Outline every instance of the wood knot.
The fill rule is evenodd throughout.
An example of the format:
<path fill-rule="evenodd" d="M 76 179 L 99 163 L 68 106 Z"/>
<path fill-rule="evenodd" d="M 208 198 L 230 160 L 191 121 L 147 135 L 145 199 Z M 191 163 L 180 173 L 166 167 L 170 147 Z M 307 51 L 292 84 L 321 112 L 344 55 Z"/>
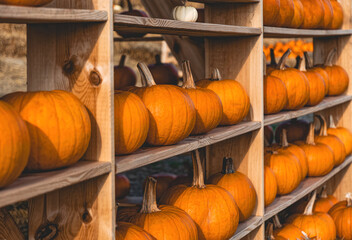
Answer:
<path fill-rule="evenodd" d="M 92 221 L 92 217 L 89 211 L 87 209 L 83 212 L 82 217 L 82 221 L 86 224 L 90 223 Z"/>
<path fill-rule="evenodd" d="M 89 75 L 89 80 L 91 83 L 92 84 L 95 86 L 99 86 L 102 82 L 102 78 L 100 74 L 97 70 L 92 70 Z"/>
<path fill-rule="evenodd" d="M 54 223 L 49 222 L 45 224 L 43 224 L 41 225 L 36 232 L 35 236 L 35 240 L 53 240 L 57 237 L 59 232 L 58 225 Z"/>
<path fill-rule="evenodd" d="M 66 60 L 63 65 L 62 68 L 63 72 L 66 76 L 71 75 L 75 72 L 75 68 L 76 68 L 75 66 L 77 62 L 77 56 L 73 55 L 73 56 L 69 58 L 71 59 Z"/>

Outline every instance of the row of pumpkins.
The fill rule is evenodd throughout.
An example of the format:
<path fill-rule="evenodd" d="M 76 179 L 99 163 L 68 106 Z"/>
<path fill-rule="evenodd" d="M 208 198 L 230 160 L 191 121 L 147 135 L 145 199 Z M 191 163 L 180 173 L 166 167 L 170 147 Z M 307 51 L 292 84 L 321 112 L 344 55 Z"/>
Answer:
<path fill-rule="evenodd" d="M 289 49 L 292 51 L 288 58 L 294 58 L 294 59 L 298 56 L 304 57 L 304 52 L 313 52 L 313 43 L 312 41 L 298 40 L 290 40 L 292 41 L 284 42 L 278 41 L 274 44 L 269 44 L 264 46 L 263 50 L 267 61 L 270 61 L 270 59 L 277 58 L 281 58 L 284 53 Z"/>
<path fill-rule="evenodd" d="M 307 240 L 311 239 L 328 240 L 342 239 L 347 240 L 352 240 L 352 194 L 347 192 L 345 201 L 338 201 L 333 195 L 329 195 L 328 196 L 324 185 L 323 191 L 318 200 L 316 202 L 316 190 L 312 195 L 309 201 L 300 201 L 287 210 L 292 214 L 285 219 L 285 224 L 281 225 L 278 215 L 273 218 L 273 224 L 270 222 L 267 226 L 266 239 L 277 240 L 285 240 L 298 239 Z"/>
<path fill-rule="evenodd" d="M 336 54 L 336 49 L 332 49 L 329 53 L 324 64 L 322 65 L 313 66 L 312 62 L 307 53 L 305 53 L 305 64 L 299 56 L 298 59 L 296 68 L 286 67 L 285 63 L 289 54 L 292 52 L 288 49 L 277 64 L 276 64 L 274 56 L 271 62 L 264 71 L 264 114 L 271 114 L 279 112 L 284 109 L 287 110 L 298 110 L 306 105 L 311 106 L 317 105 L 323 100 L 326 95 L 331 96 L 341 95 L 347 90 L 349 83 L 349 77 L 346 71 L 340 66 L 333 64 L 333 60 Z"/>
<path fill-rule="evenodd" d="M 310 29 L 338 29 L 342 28 L 344 16 L 343 9 L 338 0 L 263 0 L 263 9 L 264 25 L 268 26 Z"/>
<path fill-rule="evenodd" d="M 256 192 L 253 185 L 246 175 L 234 170 L 232 158 L 224 158 L 222 172 L 215 174 L 208 179 L 209 184 L 204 184 L 203 168 L 201 162 L 202 154 L 197 150 L 192 153 L 193 167 L 193 182 L 189 179 L 176 179 L 163 175 L 158 175 L 146 179 L 142 206 L 119 208 L 117 214 L 117 232 L 120 232 L 119 226 L 125 222 L 132 223 L 143 229 L 156 239 L 179 239 L 188 240 L 205 239 L 209 240 L 228 239 L 234 235 L 237 229 L 238 223 L 247 220 L 252 214 L 255 208 L 257 200 Z M 126 177 L 117 176 L 116 181 L 119 186 L 126 189 Z M 118 239 L 137 239 L 135 238 L 128 238 L 124 231 L 124 234 L 117 233 Z M 117 189 L 117 194 L 121 194 L 121 189 Z M 123 197 L 122 194 L 116 197 Z"/>
<path fill-rule="evenodd" d="M 330 125 L 328 129 L 325 119 L 322 115 L 315 115 L 321 128 L 315 136 L 315 131 L 314 122 L 307 127 L 305 121 L 294 121 L 282 124 L 277 130 L 277 136 L 281 136 L 280 141 L 280 145 L 276 143 L 269 145 L 270 139 L 270 129 L 267 128 L 267 135 L 265 151 L 265 171 L 264 175 L 265 179 L 265 206 L 269 205 L 274 201 L 277 194 L 282 195 L 288 194 L 295 190 L 306 177 L 306 176 L 313 177 L 323 176 L 329 173 L 334 167 L 339 165 L 344 162 L 346 156 L 352 154 L 352 134 L 348 129 L 341 127 L 336 127 L 331 116 Z M 306 141 L 302 140 L 306 137 Z M 291 141 L 290 145 L 288 139 Z M 307 128 L 309 129 L 307 134 Z M 302 128 L 299 130 L 295 129 Z"/>
<path fill-rule="evenodd" d="M 236 80 L 222 80 L 219 71 L 215 69 L 211 79 L 200 80 L 195 84 L 191 71 L 189 61 L 184 61 L 182 65 L 183 75 L 183 84 L 181 88 L 175 85 L 164 84 L 156 85 L 152 74 L 147 66 L 143 63 L 139 63 L 138 66 L 144 83 L 144 87 L 126 86 L 123 91 L 119 90 L 115 91 L 115 148 L 116 154 L 127 154 L 133 152 L 142 146 L 145 142 L 151 146 L 169 145 L 177 143 L 190 135 L 197 135 L 205 133 L 220 125 L 232 125 L 240 122 L 247 116 L 250 106 L 249 98 L 243 87 Z"/>

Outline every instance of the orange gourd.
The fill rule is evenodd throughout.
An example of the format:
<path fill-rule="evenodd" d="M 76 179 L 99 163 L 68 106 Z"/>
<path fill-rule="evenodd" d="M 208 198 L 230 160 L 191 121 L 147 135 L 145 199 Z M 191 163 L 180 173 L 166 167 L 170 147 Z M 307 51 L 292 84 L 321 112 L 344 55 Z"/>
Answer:
<path fill-rule="evenodd" d="M 117 199 L 121 199 L 125 197 L 129 194 L 130 190 L 130 182 L 128 178 L 124 175 L 120 174 L 116 175 L 115 176 L 115 198 Z"/>
<path fill-rule="evenodd" d="M 162 84 L 177 85 L 179 80 L 178 72 L 176 67 L 171 63 L 162 63 L 161 60 L 160 55 L 156 55 L 155 58 L 155 64 L 149 65 L 148 66 L 149 69 L 153 77 L 156 84 Z"/>
<path fill-rule="evenodd" d="M 148 87 L 142 88 L 136 88 L 131 90 L 141 98 L 149 113 L 150 125 L 146 142 L 151 145 L 170 145 L 178 142 L 189 136 L 195 126 L 196 112 L 194 105 L 190 97 L 176 86 L 168 85 L 156 85 L 150 72 L 146 65 L 143 63 L 139 63 L 138 66 L 141 74 L 146 81 Z"/>
<path fill-rule="evenodd" d="M 278 20 L 279 15 L 280 11 L 280 0 L 263 0 L 263 17 L 264 25 L 267 26 L 273 26 Z"/>
<path fill-rule="evenodd" d="M 330 0 L 321 0 L 322 4 L 323 2 L 324 12 L 323 23 L 321 27 L 321 28 L 326 29 L 327 29 L 331 28 L 333 21 L 333 8 L 331 4 Z"/>
<path fill-rule="evenodd" d="M 333 117 L 334 116 L 330 115 L 330 125 L 328 131 L 327 129 L 327 133 L 335 136 L 339 138 L 343 143 L 345 147 L 346 153 L 346 155 L 350 155 L 352 152 L 352 134 L 347 128 L 341 127 L 336 127 L 334 121 Z"/>
<path fill-rule="evenodd" d="M 293 220 L 292 224 L 296 226 L 306 233 L 309 238 L 314 238 L 322 240 L 336 240 L 336 228 L 333 219 L 326 213 L 313 213 L 313 208 L 316 197 L 316 190 L 306 207 L 304 213 L 299 215 Z"/>
<path fill-rule="evenodd" d="M 197 82 L 197 86 L 209 89 L 215 92 L 219 97 L 222 103 L 223 107 L 223 115 L 221 120 L 220 125 L 232 125 L 240 122 L 248 115 L 250 107 L 250 101 L 248 96 L 246 92 L 239 82 L 230 79 L 222 80 L 218 69 L 214 69 L 213 75 L 211 80 L 201 80 Z"/>
<path fill-rule="evenodd" d="M 337 236 L 341 239 L 348 240 L 352 240 L 352 194 L 347 192 L 346 196 L 346 200 L 338 203 L 331 208 L 329 212 L 330 216 L 332 217 L 334 221 L 336 226 Z"/>
<path fill-rule="evenodd" d="M 274 173 L 269 167 L 265 166 L 264 167 L 264 184 L 265 206 L 267 206 L 271 204 L 275 199 L 277 194 L 277 181 Z"/>
<path fill-rule="evenodd" d="M 114 67 L 114 89 L 116 90 L 125 89 L 126 87 L 133 86 L 136 84 L 136 75 L 134 71 L 129 67 L 125 66 L 126 55 L 122 55 L 120 59 L 119 65 Z"/>
<path fill-rule="evenodd" d="M 238 207 L 239 211 L 239 221 L 242 222 L 248 219 L 252 214 L 256 205 L 257 198 L 255 189 L 252 183 L 248 177 L 242 173 L 234 170 L 233 161 L 231 158 L 224 158 L 222 172 L 212 175 L 208 181 L 209 183 L 214 184 L 223 188 L 227 190 L 234 198 Z"/>
<path fill-rule="evenodd" d="M 313 212 L 321 212 L 328 213 L 331 208 L 336 204 L 338 203 L 338 200 L 332 195 L 328 195 L 326 189 L 326 185 L 324 185 L 323 188 L 323 190 L 319 198 L 315 203 L 314 205 Z"/>
<path fill-rule="evenodd" d="M 175 206 L 182 209 L 188 213 L 197 225 L 198 229 L 199 239 L 204 240 L 209 240 L 228 239 L 233 236 L 237 228 L 239 220 L 239 212 L 235 201 L 228 191 L 218 186 L 210 184 L 204 185 L 203 172 L 199 152 L 197 149 L 192 155 L 194 171 L 192 186 L 188 187 L 184 185 L 178 185 L 171 188 L 162 196 L 161 201 L 162 203 Z"/>
<path fill-rule="evenodd" d="M 45 5 L 53 1 L 54 0 L 0 0 L 0 4 L 14 5 L 23 6 L 40 6 Z"/>
<path fill-rule="evenodd" d="M 330 0 L 331 6 L 332 4 L 333 12 L 333 17 L 332 22 L 331 29 L 338 29 L 342 28 L 343 24 L 344 14 L 343 9 L 341 5 L 338 0 Z"/>
<path fill-rule="evenodd" d="M 194 135 L 202 134 L 208 132 L 218 126 L 222 118 L 223 110 L 222 104 L 220 98 L 211 90 L 204 88 L 196 87 L 193 78 L 191 70 L 189 61 L 185 61 L 182 63 L 183 77 L 183 84 L 182 89 L 189 95 L 192 100 L 195 107 L 196 113 L 196 122 L 191 134 Z"/>
<path fill-rule="evenodd" d="M 294 16 L 291 22 L 290 27 L 295 28 L 299 28 L 303 23 L 305 15 L 303 14 L 305 14 L 302 2 L 300 1 L 302 0 L 293 0 L 294 6 Z"/>
<path fill-rule="evenodd" d="M 331 149 L 334 155 L 334 166 L 337 166 L 344 162 L 346 156 L 346 152 L 345 147 L 342 141 L 337 137 L 328 133 L 327 128 L 327 124 L 325 118 L 321 115 L 315 115 L 315 116 L 320 122 L 321 127 L 320 129 L 319 136 L 316 136 L 315 139 L 316 142 L 321 143 L 328 145 Z"/>
<path fill-rule="evenodd" d="M 294 16 L 294 12 L 295 8 L 293 0 L 280 0 L 280 8 L 278 20 L 274 23 L 274 26 L 279 27 L 290 27 L 290 25 Z"/>
<path fill-rule="evenodd" d="M 87 149 L 90 141 L 91 131 L 91 124 L 88 112 L 83 104 L 71 93 L 60 90 L 52 91 L 26 92 L 18 92 L 9 94 L 3 97 L 6 102 L 10 103 L 26 122 L 31 141 L 30 157 L 26 168 L 31 171 L 51 170 L 68 166 L 74 164 L 83 156 Z"/>
<path fill-rule="evenodd" d="M 0 188 L 5 187 L 14 182 L 20 175 L 26 166 L 28 161 L 30 150 L 30 139 L 26 124 L 12 106 L 0 100 L 0 130 L 1 134 L 0 141 Z"/>
<path fill-rule="evenodd" d="M 309 131 L 309 124 L 304 120 L 293 119 L 288 121 L 283 122 L 276 128 L 275 135 L 275 139 L 277 143 L 281 142 L 281 140 L 283 129 L 286 129 L 287 133 L 287 138 L 288 142 L 292 143 L 293 142 L 306 139 L 307 136 Z"/>
<path fill-rule="evenodd" d="M 144 105 L 141 99 L 135 94 L 130 92 L 122 91 L 115 91 L 114 98 L 114 110 L 115 144 L 115 154 L 119 155 L 132 153 L 142 146 L 146 139 L 148 134 L 149 126 L 149 116 L 148 111 Z"/>
<path fill-rule="evenodd" d="M 274 233 L 273 233 L 276 240 L 276 237 L 281 237 L 288 240 L 304 240 L 309 239 L 306 233 L 304 232 L 299 228 L 294 225 L 289 223 L 282 226 L 279 219 L 277 215 L 275 215 L 273 219 L 274 225 L 275 226 Z"/>
<path fill-rule="evenodd" d="M 117 222 L 117 228 L 116 233 L 115 240 L 156 240 L 155 238 L 141 228 L 133 224 L 125 222 Z"/>
<path fill-rule="evenodd" d="M 320 27 L 323 26 L 324 22 L 324 5 L 321 0 L 304 0 L 302 2 L 304 10 L 304 20 L 301 26 L 301 28 L 308 29 L 315 29 Z"/>
<path fill-rule="evenodd" d="M 163 194 L 170 186 L 171 182 L 172 182 L 178 177 L 174 174 L 168 173 L 157 173 L 159 174 L 154 174 L 149 177 L 153 177 L 157 182 L 156 189 L 156 199 L 159 200 Z M 144 187 L 145 185 L 145 184 L 148 178 L 146 178 L 144 182 Z"/>

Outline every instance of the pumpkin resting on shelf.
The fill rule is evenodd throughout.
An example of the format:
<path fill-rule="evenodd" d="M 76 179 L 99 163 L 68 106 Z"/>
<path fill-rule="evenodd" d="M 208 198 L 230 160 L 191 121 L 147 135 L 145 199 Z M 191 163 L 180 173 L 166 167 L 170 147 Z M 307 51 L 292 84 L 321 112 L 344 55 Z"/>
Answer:
<path fill-rule="evenodd" d="M 347 128 L 341 127 L 336 127 L 334 120 L 332 115 L 330 115 L 330 125 L 327 131 L 327 133 L 335 136 L 339 138 L 343 143 L 345 147 L 346 153 L 346 155 L 350 155 L 352 152 L 352 134 Z"/>
<path fill-rule="evenodd" d="M 332 217 L 335 223 L 336 227 L 337 235 L 340 239 L 351 240 L 352 238 L 352 230 L 351 232 L 352 226 L 352 194 L 347 192 L 346 196 L 346 200 L 338 203 L 332 207 L 329 211 L 330 216 Z"/>
<path fill-rule="evenodd" d="M 265 166 L 264 167 L 264 188 L 265 202 L 265 206 L 267 206 L 271 204 L 275 199 L 277 194 L 277 181 L 274 173 L 269 167 Z"/>
<path fill-rule="evenodd" d="M 117 225 L 116 236 L 115 240 L 156 240 L 155 238 L 141 228 L 131 223 L 123 222 L 117 222 L 116 225 Z"/>
<path fill-rule="evenodd" d="M 317 199 L 314 205 L 313 212 L 321 212 L 328 213 L 329 211 L 338 201 L 333 195 L 329 195 L 327 194 L 326 185 L 324 185 L 323 188 L 323 190 L 318 200 Z"/>

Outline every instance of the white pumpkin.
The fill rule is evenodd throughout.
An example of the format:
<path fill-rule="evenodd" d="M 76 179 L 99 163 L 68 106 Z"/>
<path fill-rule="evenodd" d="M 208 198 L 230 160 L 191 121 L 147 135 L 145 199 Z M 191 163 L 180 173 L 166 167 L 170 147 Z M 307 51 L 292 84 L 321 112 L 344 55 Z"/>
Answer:
<path fill-rule="evenodd" d="M 189 6 L 176 6 L 173 10 L 173 18 L 176 20 L 184 21 L 189 22 L 196 22 L 198 18 L 198 12 L 196 8 Z"/>

